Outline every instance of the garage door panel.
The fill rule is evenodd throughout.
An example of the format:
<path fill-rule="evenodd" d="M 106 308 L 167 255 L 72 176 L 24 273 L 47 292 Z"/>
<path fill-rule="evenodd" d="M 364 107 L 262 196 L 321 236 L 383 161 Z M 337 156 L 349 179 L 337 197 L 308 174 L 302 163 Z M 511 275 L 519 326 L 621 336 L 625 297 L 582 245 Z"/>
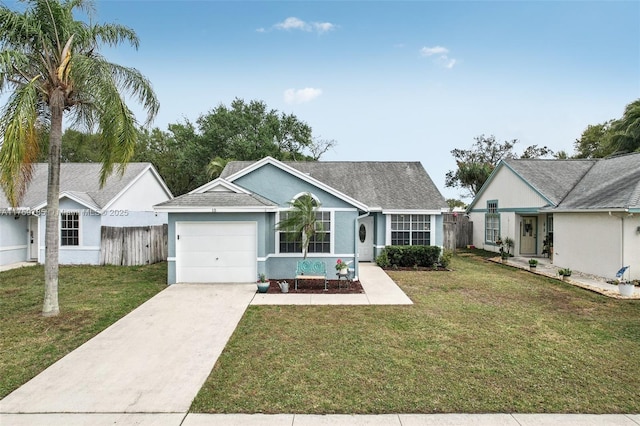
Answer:
<path fill-rule="evenodd" d="M 200 268 L 207 267 L 212 268 L 235 267 L 246 267 L 256 261 L 254 254 L 246 252 L 238 252 L 234 253 L 228 252 L 221 252 L 212 256 L 213 255 L 205 253 L 189 253 L 189 255 L 181 258 L 180 267 L 187 267 Z"/>
<path fill-rule="evenodd" d="M 176 277 L 179 282 L 254 282 L 257 276 L 256 267 L 256 247 L 257 241 L 256 232 L 257 224 L 250 222 L 192 222 L 192 223 L 176 223 L 176 232 L 179 238 L 176 242 Z"/>

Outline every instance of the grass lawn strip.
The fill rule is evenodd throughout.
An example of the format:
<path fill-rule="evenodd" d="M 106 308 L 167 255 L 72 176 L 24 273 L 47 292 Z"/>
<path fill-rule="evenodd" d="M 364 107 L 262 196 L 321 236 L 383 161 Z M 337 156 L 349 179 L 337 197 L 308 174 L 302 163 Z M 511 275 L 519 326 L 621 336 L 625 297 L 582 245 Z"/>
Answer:
<path fill-rule="evenodd" d="M 492 264 L 474 256 L 458 256 L 453 259 L 451 272 L 392 271 L 390 275 L 416 304 L 409 306 L 250 306 L 192 406 L 193 412 L 244 413 L 428 413 L 451 412 L 482 413 L 512 412 L 597 413 L 631 413 L 640 411 L 640 370 L 633 367 L 640 357 L 640 302 L 610 299 L 557 281 L 505 266 Z"/>
<path fill-rule="evenodd" d="M 109 326 L 166 287 L 166 262 L 153 265 L 129 267 L 105 266 L 61 266 L 59 274 L 59 290 L 60 316 L 45 318 L 40 315 L 44 294 L 44 274 L 42 266 L 25 267 L 0 273 L 0 377 L 0 398 L 4 397 L 71 351 Z"/>

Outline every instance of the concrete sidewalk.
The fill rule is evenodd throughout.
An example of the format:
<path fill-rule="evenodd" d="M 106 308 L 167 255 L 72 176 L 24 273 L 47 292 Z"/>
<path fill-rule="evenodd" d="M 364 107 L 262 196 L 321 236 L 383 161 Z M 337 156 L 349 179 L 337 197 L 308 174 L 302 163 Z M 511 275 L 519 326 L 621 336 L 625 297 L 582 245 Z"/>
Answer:
<path fill-rule="evenodd" d="M 168 287 L 126 316 L 60 360 L 0 401 L 0 413 L 186 413 L 249 304 L 255 292 L 255 284 L 202 285 L 178 285 Z M 3 415 L 2 426 L 7 424 Z"/>
<path fill-rule="evenodd" d="M 100 414 L 10 414 L 0 416 L 2 426 L 100 426 L 123 425 L 154 426 L 341 426 L 345 425 L 354 426 L 640 426 L 640 418 L 639 414 L 627 415 L 622 414 L 610 415 L 566 414 L 406 414 L 354 415 L 260 414 Z"/>

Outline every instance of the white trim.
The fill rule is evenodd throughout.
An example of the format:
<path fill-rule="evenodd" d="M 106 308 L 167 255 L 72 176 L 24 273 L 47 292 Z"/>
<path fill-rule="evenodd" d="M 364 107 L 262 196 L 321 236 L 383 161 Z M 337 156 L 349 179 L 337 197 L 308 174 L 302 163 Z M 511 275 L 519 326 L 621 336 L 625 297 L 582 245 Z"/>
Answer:
<path fill-rule="evenodd" d="M 217 221 L 213 220 L 209 221 L 197 221 L 183 220 L 181 221 L 176 221 L 174 228 L 174 248 L 176 252 L 176 256 L 173 258 L 175 263 L 175 276 L 176 282 L 181 282 L 178 277 L 180 270 L 180 266 L 177 261 L 177 244 L 179 225 L 206 225 L 204 224 L 213 225 L 251 225 L 253 232 L 254 242 L 254 251 L 256 255 L 256 259 L 253 263 L 253 272 L 257 275 L 257 255 L 259 251 L 258 240 L 258 233 L 259 225 L 257 221 L 246 220 L 232 221 Z"/>
<path fill-rule="evenodd" d="M 443 211 L 437 210 L 403 210 L 397 209 L 399 210 L 391 209 L 386 209 L 381 212 L 386 215 L 396 214 L 400 214 L 425 215 L 441 215 Z"/>
<path fill-rule="evenodd" d="M 172 257 L 167 257 L 167 261 L 170 262 L 174 262 L 176 261 L 176 257 L 174 256 L 170 256 Z"/>
<path fill-rule="evenodd" d="M 435 246 L 435 218 L 436 214 L 416 213 L 408 213 L 392 213 L 388 214 L 388 220 L 385 220 L 385 245 L 392 245 L 391 242 L 392 241 L 391 234 L 392 233 L 391 226 L 392 223 L 390 215 L 422 215 L 429 216 L 430 221 L 429 224 L 429 239 L 430 243 L 429 246 Z M 410 235 L 413 230 L 409 230 Z"/>
<path fill-rule="evenodd" d="M 131 188 L 137 181 L 141 179 L 144 174 L 149 170 L 156 179 L 170 199 L 174 199 L 172 194 L 160 176 L 151 163 L 148 163 L 143 170 L 130 181 L 124 188 L 102 207 L 101 213 L 109 209 L 112 204 L 113 204 Z"/>
<path fill-rule="evenodd" d="M 589 209 L 570 209 L 554 208 L 546 209 L 540 209 L 539 214 L 550 213 L 554 214 L 559 213 L 559 214 L 564 213 L 628 213 L 630 208 L 611 208 Z M 535 213 L 530 214 L 535 216 Z"/>
<path fill-rule="evenodd" d="M 100 247 L 98 246 L 64 246 L 60 245 L 59 248 L 62 251 L 100 251 Z"/>
<path fill-rule="evenodd" d="M 205 193 L 214 188 L 218 186 L 222 186 L 235 193 L 251 194 L 251 192 L 233 183 L 221 178 L 217 178 L 187 193 L 190 194 Z"/>
<path fill-rule="evenodd" d="M 79 247 L 83 247 L 83 240 L 82 231 L 84 226 L 83 221 L 83 214 L 81 210 L 65 210 L 60 212 L 58 216 L 58 233 L 59 231 L 58 240 L 59 248 Z M 63 245 L 62 242 L 62 214 L 74 214 L 75 212 L 78 216 L 78 245 Z"/>
<path fill-rule="evenodd" d="M 324 258 L 345 257 L 355 257 L 355 253 L 309 253 L 307 257 L 314 257 L 312 258 L 320 257 Z M 273 253 L 266 256 L 265 260 L 272 258 L 301 258 L 303 253 Z"/>
<path fill-rule="evenodd" d="M 19 250 L 28 248 L 28 245 L 20 245 L 16 246 L 8 246 L 0 247 L 0 252 L 5 251 Z"/>
<path fill-rule="evenodd" d="M 237 172 L 227 177 L 226 179 L 231 182 L 260 168 L 267 164 L 270 164 L 290 174 L 327 192 L 348 203 L 353 205 L 359 209 L 367 211 L 369 210 L 367 206 L 359 201 L 346 195 L 332 187 L 273 158 L 268 156 Z"/>
<path fill-rule="evenodd" d="M 264 206 L 248 207 L 206 207 L 176 206 L 154 206 L 154 211 L 172 213 L 262 213 L 262 212 L 266 213 L 277 212 L 279 208 L 276 206 L 268 207 Z"/>
<path fill-rule="evenodd" d="M 86 207 L 91 210 L 98 213 L 102 213 L 99 207 L 95 204 L 92 205 L 87 203 L 86 201 L 78 197 L 73 194 L 74 192 L 78 193 L 89 194 L 79 191 L 64 191 L 60 193 L 58 199 L 60 200 L 64 198 L 67 198 L 81 205 Z M 37 205 L 32 209 L 36 211 L 43 209 L 48 206 L 46 199 L 43 203 Z M 75 210 L 65 210 L 65 212 L 70 211 L 77 211 Z M 79 209 L 78 211 L 80 214 L 81 212 Z"/>
<path fill-rule="evenodd" d="M 335 210 L 329 208 L 325 209 L 319 208 L 316 210 L 319 212 L 330 212 L 330 253 L 314 253 L 308 252 L 307 255 L 313 254 L 314 258 L 317 255 L 326 255 L 334 253 L 335 245 Z M 290 255 L 300 256 L 303 252 L 289 253 L 280 253 L 280 234 L 285 231 L 278 230 L 276 227 L 275 234 L 275 254 Z M 275 220 L 276 226 L 280 221 L 280 213 L 294 210 L 290 208 L 279 208 L 276 212 Z"/>
<path fill-rule="evenodd" d="M 304 191 L 297 194 L 293 196 L 290 200 L 290 202 L 294 202 L 299 198 L 305 195 L 309 195 L 316 203 L 316 205 L 319 209 L 321 206 L 321 202 L 319 198 L 313 193 L 308 191 Z"/>

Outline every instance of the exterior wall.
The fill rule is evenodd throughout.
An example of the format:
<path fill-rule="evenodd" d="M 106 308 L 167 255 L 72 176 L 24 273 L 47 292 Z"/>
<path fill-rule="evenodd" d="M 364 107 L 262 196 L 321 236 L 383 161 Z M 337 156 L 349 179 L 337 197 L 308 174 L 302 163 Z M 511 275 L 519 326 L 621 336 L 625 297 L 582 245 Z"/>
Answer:
<path fill-rule="evenodd" d="M 386 245 L 386 216 L 381 213 L 373 213 L 374 219 L 374 226 L 375 230 L 374 235 L 374 261 L 382 252 Z"/>
<path fill-rule="evenodd" d="M 636 279 L 640 279 L 640 234 L 637 230 L 640 225 L 640 217 L 637 215 L 630 217 L 625 214 L 615 213 L 611 215 L 604 213 L 555 213 L 554 218 L 554 265 L 607 278 L 613 279 L 617 271 L 623 266 L 631 266 L 624 278 Z"/>
<path fill-rule="evenodd" d="M 168 200 L 171 198 L 164 189 L 150 169 L 144 173 L 116 199 L 108 206 L 105 212 L 108 216 L 109 209 L 120 212 L 153 212 L 153 206 L 160 203 Z M 164 223 L 154 223 L 158 225 Z M 124 225 L 115 225 L 119 227 Z"/>
<path fill-rule="evenodd" d="M 265 264 L 267 255 L 269 228 L 267 225 L 273 220 L 268 217 L 274 214 L 266 213 L 169 213 L 168 218 L 168 284 L 172 284 L 176 283 L 176 222 L 214 222 L 218 221 L 237 222 L 257 222 L 257 253 L 258 261 L 257 270 L 258 274 L 263 273 L 267 273 Z"/>
<path fill-rule="evenodd" d="M 336 208 L 346 208 L 353 209 L 352 205 L 292 175 L 291 175 L 272 165 L 268 164 L 250 173 L 235 180 L 233 183 L 252 191 L 266 198 L 275 202 L 282 207 L 288 207 L 288 203 L 295 196 L 301 193 L 308 192 L 318 197 L 323 209 Z"/>
<path fill-rule="evenodd" d="M 505 166 L 501 166 L 491 178 L 487 186 L 474 200 L 472 209 L 469 213 L 470 219 L 473 223 L 473 244 L 478 248 L 498 252 L 499 248 L 494 244 L 485 242 L 485 214 L 487 210 L 487 201 L 498 200 L 498 213 L 500 213 L 500 235 L 503 239 L 507 237 L 514 239 L 517 255 L 520 245 L 520 230 L 521 216 L 538 216 L 538 210 L 550 203 L 542 197 L 527 183 Z M 541 222 L 538 218 L 538 248 L 545 236 L 540 237 Z"/>
<path fill-rule="evenodd" d="M 320 260 L 326 263 L 328 278 L 335 278 L 334 266 L 338 258 L 344 262 L 354 262 L 356 250 L 356 232 L 358 212 L 352 205 L 319 188 L 304 181 L 272 165 L 266 165 L 232 182 L 256 193 L 277 203 L 283 209 L 289 208 L 289 203 L 296 195 L 307 192 L 312 194 L 319 199 L 321 210 L 331 211 L 332 215 L 331 244 L 332 253 L 310 253 L 307 259 Z M 297 261 L 301 260 L 301 253 L 278 253 L 276 224 L 278 219 L 277 215 L 270 215 L 268 227 L 263 231 L 267 238 L 265 244 L 266 256 L 262 270 L 259 259 L 258 270 L 264 272 L 269 277 L 279 279 L 292 279 L 295 275 Z"/>
<path fill-rule="evenodd" d="M 159 212 L 155 213 L 151 211 L 135 211 L 124 209 L 107 209 L 101 216 L 101 226 L 120 227 L 127 227 L 148 226 L 163 225 L 168 223 L 168 214 L 164 212 Z"/>
<path fill-rule="evenodd" d="M 75 211 L 79 212 L 79 226 L 80 234 L 78 246 L 64 246 L 60 245 L 59 252 L 59 264 L 89 264 L 98 265 L 100 258 L 100 237 L 101 217 L 98 213 L 91 211 L 84 206 L 69 199 L 64 198 L 60 200 L 60 211 L 69 212 Z M 46 227 L 46 219 L 41 217 L 40 254 L 39 259 L 45 259 L 44 254 Z"/>
<path fill-rule="evenodd" d="M 28 247 L 28 215 L 19 215 L 17 220 L 13 214 L 9 215 L 0 214 L 0 266 L 29 260 Z"/>

